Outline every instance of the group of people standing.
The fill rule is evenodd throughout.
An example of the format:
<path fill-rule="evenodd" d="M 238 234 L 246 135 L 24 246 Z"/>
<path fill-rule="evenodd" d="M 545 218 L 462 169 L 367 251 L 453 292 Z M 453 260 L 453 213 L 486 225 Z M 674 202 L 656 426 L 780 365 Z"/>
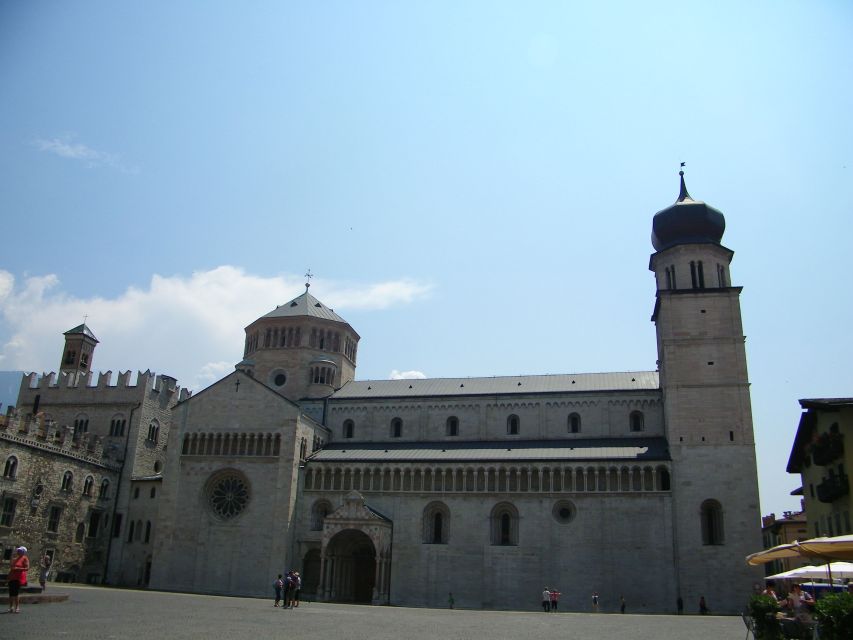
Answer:
<path fill-rule="evenodd" d="M 559 597 L 562 595 L 558 589 L 545 587 L 542 594 L 542 603 L 543 611 L 548 612 L 556 612 L 558 607 Z"/>
<path fill-rule="evenodd" d="M 279 607 L 292 609 L 298 607 L 300 603 L 300 599 L 302 580 L 298 571 L 291 570 L 284 574 L 279 574 L 274 584 L 275 596 L 275 600 L 274 607 Z"/>
<path fill-rule="evenodd" d="M 7 578 L 7 582 L 9 597 L 9 613 L 20 613 L 20 590 L 28 586 L 28 576 L 30 565 L 27 547 L 19 546 L 14 551 L 10 560 L 10 568 Z M 52 562 L 51 556 L 45 554 L 39 562 L 39 583 L 43 592 L 46 588 L 46 584 Z"/>

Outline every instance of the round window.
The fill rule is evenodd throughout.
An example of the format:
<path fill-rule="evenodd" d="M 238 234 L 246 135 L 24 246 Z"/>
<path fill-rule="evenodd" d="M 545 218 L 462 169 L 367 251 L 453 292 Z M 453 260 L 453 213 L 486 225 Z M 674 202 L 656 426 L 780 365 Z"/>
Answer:
<path fill-rule="evenodd" d="M 275 377 L 274 380 L 274 384 L 279 387 L 283 386 L 286 382 L 286 375 L 282 373 L 278 373 Z"/>
<path fill-rule="evenodd" d="M 562 500 L 555 503 L 552 509 L 552 515 L 557 522 L 564 524 L 573 520 L 576 514 L 576 506 L 571 502 L 566 500 Z"/>
<path fill-rule="evenodd" d="M 215 477 L 208 487 L 208 502 L 213 512 L 222 519 L 229 520 L 239 515 L 247 506 L 250 496 L 248 484 L 243 476 L 235 472 L 231 472 Z"/>

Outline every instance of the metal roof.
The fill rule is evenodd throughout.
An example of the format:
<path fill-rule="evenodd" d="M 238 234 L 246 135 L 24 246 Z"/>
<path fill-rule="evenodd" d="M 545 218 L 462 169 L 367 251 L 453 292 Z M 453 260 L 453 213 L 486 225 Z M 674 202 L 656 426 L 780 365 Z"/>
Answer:
<path fill-rule="evenodd" d="M 351 381 L 332 395 L 332 399 L 357 399 L 395 397 L 457 396 L 507 394 L 624 391 L 634 390 L 647 391 L 659 389 L 658 373 L 654 371 L 635 372 L 568 374 L 486 377 Z"/>
<path fill-rule="evenodd" d="M 283 305 L 278 306 L 272 311 L 261 318 L 277 318 L 301 316 L 309 316 L 344 323 L 348 323 L 331 309 L 322 304 L 319 300 L 306 291 L 306 292 Z"/>
<path fill-rule="evenodd" d="M 609 460 L 631 460 L 635 461 L 670 460 L 666 438 L 653 438 L 624 438 L 527 441 L 480 441 L 449 443 L 445 442 L 377 443 L 331 443 L 311 456 L 309 462 L 437 462 L 562 461 Z"/>

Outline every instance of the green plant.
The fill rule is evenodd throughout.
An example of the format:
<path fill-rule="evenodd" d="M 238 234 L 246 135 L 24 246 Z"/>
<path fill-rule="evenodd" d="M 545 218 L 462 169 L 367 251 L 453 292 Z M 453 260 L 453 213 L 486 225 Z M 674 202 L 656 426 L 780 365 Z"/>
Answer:
<path fill-rule="evenodd" d="M 780 626 L 776 618 L 776 614 L 779 609 L 779 605 L 774 597 L 767 595 L 755 595 L 749 600 L 748 611 L 754 622 L 754 635 L 757 640 L 783 640 Z"/>
<path fill-rule="evenodd" d="M 815 605 L 815 618 L 818 620 L 821 640 L 853 640 L 853 596 L 849 593 L 836 593 L 826 595 L 818 600 Z"/>

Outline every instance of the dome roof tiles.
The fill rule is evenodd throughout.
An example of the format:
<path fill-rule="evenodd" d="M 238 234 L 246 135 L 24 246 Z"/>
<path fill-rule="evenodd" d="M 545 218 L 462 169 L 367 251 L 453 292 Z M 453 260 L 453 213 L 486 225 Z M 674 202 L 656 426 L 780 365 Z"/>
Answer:
<path fill-rule="evenodd" d="M 262 319 L 271 318 L 277 318 L 305 316 L 324 319 L 344 323 L 348 322 L 332 310 L 324 305 L 317 299 L 306 291 L 305 293 L 284 304 L 277 307 L 272 311 L 263 316 Z"/>

